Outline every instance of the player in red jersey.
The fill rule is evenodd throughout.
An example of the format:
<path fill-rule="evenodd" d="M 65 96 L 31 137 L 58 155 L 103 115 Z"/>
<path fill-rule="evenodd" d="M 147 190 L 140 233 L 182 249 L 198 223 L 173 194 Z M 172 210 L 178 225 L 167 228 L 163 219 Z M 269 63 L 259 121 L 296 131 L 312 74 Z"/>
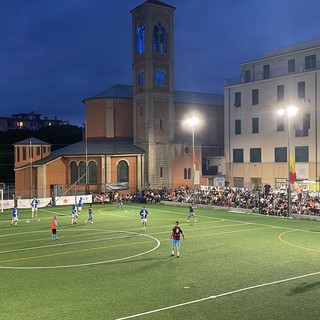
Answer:
<path fill-rule="evenodd" d="M 179 223 L 177 220 L 174 227 L 172 230 L 171 236 L 172 242 L 172 252 L 171 254 L 173 257 L 176 249 L 177 258 L 179 258 L 180 254 L 180 238 L 181 234 L 184 240 L 184 237 L 183 230 L 180 228 Z"/>

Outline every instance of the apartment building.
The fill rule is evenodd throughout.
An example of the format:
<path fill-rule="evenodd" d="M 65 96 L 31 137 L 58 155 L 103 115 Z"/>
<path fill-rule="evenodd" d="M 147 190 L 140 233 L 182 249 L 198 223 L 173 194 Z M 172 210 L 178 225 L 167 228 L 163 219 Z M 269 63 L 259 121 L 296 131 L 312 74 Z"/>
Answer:
<path fill-rule="evenodd" d="M 241 73 L 239 78 L 226 80 L 224 91 L 225 117 L 225 144 L 226 166 L 226 181 L 229 181 L 230 186 L 239 187 L 256 187 L 268 183 L 274 188 L 287 187 L 289 172 L 289 155 L 291 151 L 297 175 L 297 183 L 306 188 L 310 188 L 310 182 L 319 179 L 319 167 L 318 163 L 319 155 L 319 104 L 318 99 L 320 91 L 319 71 L 320 67 L 320 40 L 307 42 L 266 52 L 262 58 L 241 64 Z M 289 106 L 294 106 L 298 109 L 296 115 L 279 114 L 279 109 L 286 110 Z"/>

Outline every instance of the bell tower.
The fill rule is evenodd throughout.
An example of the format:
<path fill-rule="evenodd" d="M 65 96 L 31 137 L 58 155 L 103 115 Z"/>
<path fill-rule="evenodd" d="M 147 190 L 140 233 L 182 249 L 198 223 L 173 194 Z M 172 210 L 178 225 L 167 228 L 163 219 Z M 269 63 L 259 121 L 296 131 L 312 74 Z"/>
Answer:
<path fill-rule="evenodd" d="M 145 187 L 155 188 L 162 187 L 172 187 L 172 145 L 174 137 L 174 59 L 173 15 L 176 8 L 157 0 L 148 0 L 131 11 L 132 17 L 132 49 L 133 71 L 133 127 L 134 143 L 146 151 L 145 173 L 142 173 Z"/>

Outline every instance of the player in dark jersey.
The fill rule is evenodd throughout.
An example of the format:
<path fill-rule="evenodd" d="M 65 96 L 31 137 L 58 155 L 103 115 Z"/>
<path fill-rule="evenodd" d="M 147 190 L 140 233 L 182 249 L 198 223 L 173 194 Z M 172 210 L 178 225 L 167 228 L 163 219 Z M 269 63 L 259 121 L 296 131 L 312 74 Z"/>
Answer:
<path fill-rule="evenodd" d="M 190 205 L 189 208 L 189 215 L 187 221 L 189 223 L 191 216 L 194 220 L 194 222 L 197 222 L 196 217 L 195 211 L 194 208 L 196 208 L 192 205 Z"/>
<path fill-rule="evenodd" d="M 142 227 L 142 230 L 146 231 L 147 223 L 148 210 L 147 210 L 144 205 L 143 207 L 140 211 L 140 215 Z"/>
<path fill-rule="evenodd" d="M 179 258 L 180 254 L 180 238 L 181 234 L 184 240 L 184 237 L 183 230 L 180 228 L 179 223 L 177 220 L 174 227 L 172 230 L 171 236 L 172 242 L 172 252 L 171 254 L 173 257 L 176 250 L 177 258 Z"/>

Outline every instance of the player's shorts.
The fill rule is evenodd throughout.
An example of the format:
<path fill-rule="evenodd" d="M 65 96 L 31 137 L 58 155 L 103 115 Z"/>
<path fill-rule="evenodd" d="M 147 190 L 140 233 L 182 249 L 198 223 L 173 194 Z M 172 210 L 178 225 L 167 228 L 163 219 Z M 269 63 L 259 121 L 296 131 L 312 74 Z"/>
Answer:
<path fill-rule="evenodd" d="M 55 235 L 56 233 L 56 229 L 52 229 L 52 234 Z"/>
<path fill-rule="evenodd" d="M 38 211 L 38 208 L 36 207 L 32 207 L 32 212 Z"/>
<path fill-rule="evenodd" d="M 76 214 L 72 214 L 72 218 L 78 218 L 78 214 L 74 213 Z"/>
<path fill-rule="evenodd" d="M 180 240 L 176 240 L 172 239 L 172 246 L 179 247 L 180 247 Z"/>
<path fill-rule="evenodd" d="M 195 212 L 189 212 L 189 217 L 195 217 Z"/>
<path fill-rule="evenodd" d="M 78 206 L 78 211 L 81 211 L 82 209 L 82 207 Z"/>
<path fill-rule="evenodd" d="M 18 217 L 13 217 L 12 220 L 12 222 L 17 222 L 18 221 Z"/>
<path fill-rule="evenodd" d="M 88 219 L 93 219 L 93 214 L 89 214 L 88 217 Z"/>
<path fill-rule="evenodd" d="M 141 222 L 147 222 L 147 218 L 141 218 Z"/>

